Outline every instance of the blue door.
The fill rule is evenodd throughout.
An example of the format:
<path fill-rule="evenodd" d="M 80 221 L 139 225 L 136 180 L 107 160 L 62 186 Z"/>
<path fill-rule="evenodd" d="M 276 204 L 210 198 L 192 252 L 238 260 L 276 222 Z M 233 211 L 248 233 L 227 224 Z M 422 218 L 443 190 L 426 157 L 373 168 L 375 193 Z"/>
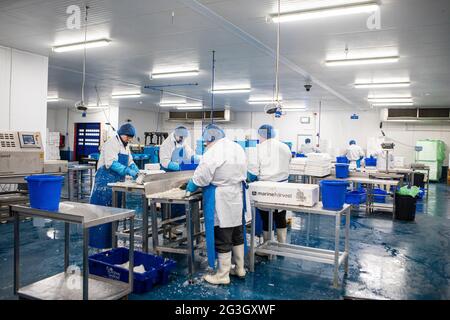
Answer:
<path fill-rule="evenodd" d="M 75 157 L 76 161 L 80 161 L 81 159 L 89 156 L 90 154 L 99 152 L 100 141 L 101 129 L 101 123 L 75 123 Z"/>

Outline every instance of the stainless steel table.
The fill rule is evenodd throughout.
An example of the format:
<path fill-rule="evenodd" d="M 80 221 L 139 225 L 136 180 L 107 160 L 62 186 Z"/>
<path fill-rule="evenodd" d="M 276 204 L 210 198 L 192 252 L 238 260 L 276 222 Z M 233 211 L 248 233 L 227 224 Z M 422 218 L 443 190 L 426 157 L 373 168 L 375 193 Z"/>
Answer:
<path fill-rule="evenodd" d="M 255 253 L 259 253 L 286 257 L 334 265 L 334 271 L 333 284 L 336 289 L 339 284 L 338 272 L 340 266 L 344 263 L 345 276 L 348 272 L 349 246 L 350 214 L 350 205 L 345 204 L 342 210 L 338 211 L 331 211 L 323 209 L 322 202 L 313 207 L 309 207 L 286 205 L 267 203 L 251 202 L 252 212 L 251 234 L 250 257 L 250 271 L 254 273 Z M 288 210 L 294 213 L 304 213 L 330 216 L 335 218 L 335 241 L 334 250 L 328 250 L 309 247 L 290 244 L 282 244 L 271 240 L 271 232 L 269 241 L 255 248 L 255 222 L 256 208 L 269 212 L 269 230 L 272 230 L 273 216 L 274 210 Z M 344 252 L 339 252 L 340 241 L 341 217 L 346 216 L 345 229 L 345 239 Z"/>
<path fill-rule="evenodd" d="M 133 291 L 134 233 L 132 227 L 129 236 L 130 243 L 129 248 L 129 283 L 89 275 L 88 253 L 89 233 L 89 228 L 92 227 L 125 219 L 129 219 L 132 226 L 134 222 L 134 211 L 72 202 L 61 202 L 58 212 L 53 212 L 35 209 L 26 206 L 16 205 L 10 206 L 10 211 L 14 219 L 14 291 L 20 298 L 46 300 L 110 300 L 123 298 Z M 21 216 L 45 218 L 65 222 L 65 230 L 64 271 L 58 274 L 23 287 L 21 287 L 20 280 L 20 226 L 19 222 Z M 82 226 L 83 234 L 83 267 L 82 274 L 71 273 L 69 264 L 70 224 L 77 224 Z"/>
<path fill-rule="evenodd" d="M 152 235 L 158 235 L 158 225 L 156 203 L 165 204 L 181 204 L 185 206 L 186 228 L 187 237 L 175 241 L 179 243 L 186 241 L 187 243 L 187 248 L 179 248 L 172 246 L 166 246 L 159 244 L 159 236 L 152 236 L 153 244 L 153 249 L 158 255 L 162 252 L 181 254 L 187 254 L 189 274 L 191 278 L 194 271 L 194 251 L 200 240 L 200 236 L 202 233 L 200 229 L 200 203 L 202 199 L 202 193 L 194 194 L 189 197 L 177 199 L 165 198 L 160 198 L 148 196 L 150 203 L 152 218 Z M 162 224 L 171 223 L 172 219 L 160 221 Z"/>

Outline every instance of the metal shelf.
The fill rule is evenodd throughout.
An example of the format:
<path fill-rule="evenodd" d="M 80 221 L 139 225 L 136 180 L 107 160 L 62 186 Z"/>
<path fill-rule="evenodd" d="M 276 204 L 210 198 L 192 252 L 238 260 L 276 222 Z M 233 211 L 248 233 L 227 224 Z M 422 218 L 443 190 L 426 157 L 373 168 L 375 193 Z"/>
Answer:
<path fill-rule="evenodd" d="M 19 297 L 27 299 L 44 300 L 82 300 L 83 296 L 82 287 L 83 279 L 81 275 L 73 274 L 68 274 L 63 272 L 21 288 L 17 293 Z M 128 283 L 121 282 L 90 275 L 88 284 L 89 290 L 88 295 L 90 300 L 116 300 L 124 297 L 131 293 L 131 290 Z M 79 284 L 78 288 L 71 289 L 72 284 Z"/>

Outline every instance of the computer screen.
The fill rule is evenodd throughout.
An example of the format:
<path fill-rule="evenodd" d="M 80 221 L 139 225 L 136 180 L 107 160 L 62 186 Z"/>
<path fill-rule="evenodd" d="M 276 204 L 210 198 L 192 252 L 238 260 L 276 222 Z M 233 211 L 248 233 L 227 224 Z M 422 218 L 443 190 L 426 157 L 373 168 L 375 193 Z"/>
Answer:
<path fill-rule="evenodd" d="M 33 135 L 22 135 L 23 146 L 24 145 L 35 145 L 36 143 Z"/>

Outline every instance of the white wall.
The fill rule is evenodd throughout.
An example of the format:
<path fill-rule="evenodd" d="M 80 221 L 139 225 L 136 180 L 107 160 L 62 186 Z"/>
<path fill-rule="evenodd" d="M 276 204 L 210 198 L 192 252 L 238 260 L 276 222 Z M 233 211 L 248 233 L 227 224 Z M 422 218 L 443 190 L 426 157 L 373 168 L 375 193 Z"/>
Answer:
<path fill-rule="evenodd" d="M 48 109 L 47 118 L 48 128 L 50 132 L 59 132 L 66 136 L 66 141 L 64 150 L 69 150 L 73 151 L 74 143 L 74 127 L 75 123 L 86 123 L 88 122 L 101 123 L 102 139 L 104 141 L 109 137 L 114 134 L 110 127 L 105 124 L 109 121 L 117 131 L 118 127 L 119 121 L 119 115 L 118 107 L 110 107 L 104 111 L 89 112 L 86 117 L 82 117 L 82 113 L 71 109 L 56 109 L 50 108 Z"/>
<path fill-rule="evenodd" d="M 379 110 L 371 110 L 357 113 L 359 120 L 352 120 L 351 116 L 355 113 L 348 111 L 323 111 L 320 119 L 321 137 L 320 146 L 322 150 L 335 156 L 343 154 L 347 147 L 349 141 L 353 139 L 366 150 L 370 150 L 373 143 L 383 137 L 379 127 L 381 119 Z M 291 112 L 277 119 L 262 112 L 240 112 L 235 114 L 234 121 L 227 123 L 219 123 L 227 132 L 231 139 L 243 138 L 241 133 L 250 130 L 254 139 L 256 130 L 261 125 L 266 123 L 274 125 L 278 131 L 280 140 L 293 142 L 293 148 L 297 151 L 297 134 L 307 134 L 316 135 L 319 128 L 319 116 L 312 112 Z M 396 145 L 394 154 L 405 158 L 405 164 L 413 163 L 415 156 L 414 145 L 417 140 L 426 139 L 438 139 L 444 141 L 447 146 L 447 158 L 450 150 L 450 126 L 442 125 L 414 125 L 406 123 L 385 123 L 383 129 L 387 137 L 395 141 Z M 170 132 L 181 123 L 163 121 L 163 130 Z M 310 116 L 312 121 L 311 125 L 302 125 L 299 118 L 303 116 Z M 200 136 L 198 124 L 194 134 L 197 140 Z M 184 123 L 190 130 L 194 129 L 194 124 Z M 448 157 L 444 164 L 448 165 Z"/>
<path fill-rule="evenodd" d="M 48 57 L 34 54 L 13 49 L 1 47 L 0 52 L 0 112 L 1 116 L 0 125 L 0 129 L 8 130 L 37 131 L 41 132 L 44 142 L 46 133 L 47 105 Z"/>
<path fill-rule="evenodd" d="M 158 113 L 151 111 L 140 110 L 125 108 L 119 108 L 119 126 L 125 123 L 129 120 L 131 120 L 131 124 L 135 127 L 137 132 L 137 136 L 133 141 L 138 142 L 137 138 L 139 138 L 141 144 L 144 144 L 145 138 L 144 133 L 154 131 L 161 129 L 158 120 Z"/>

